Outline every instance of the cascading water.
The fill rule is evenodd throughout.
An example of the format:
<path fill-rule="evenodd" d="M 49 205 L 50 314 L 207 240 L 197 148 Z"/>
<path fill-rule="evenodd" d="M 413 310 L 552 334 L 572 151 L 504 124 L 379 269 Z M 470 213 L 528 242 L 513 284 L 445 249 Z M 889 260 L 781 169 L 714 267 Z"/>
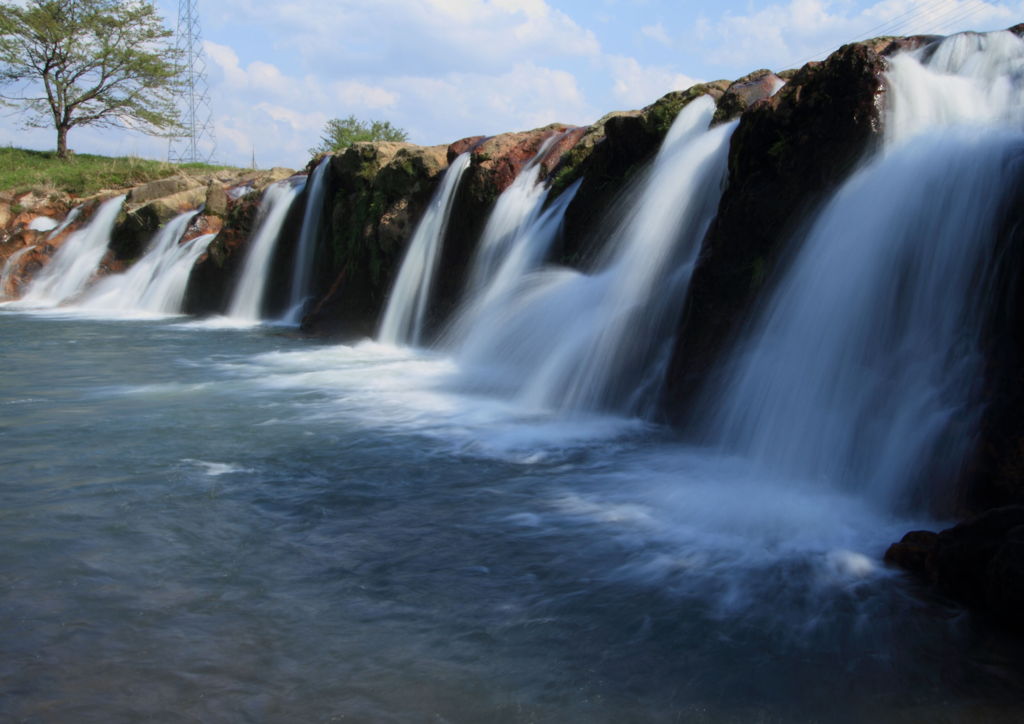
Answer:
<path fill-rule="evenodd" d="M 971 402 L 982 370 L 978 336 L 985 312 L 986 286 L 995 236 L 1011 190 L 1022 182 L 1024 135 L 1020 130 L 1024 42 L 1009 33 L 953 36 L 935 46 L 894 58 L 888 78 L 891 92 L 884 153 L 852 177 L 820 214 L 790 272 L 781 283 L 748 341 L 742 346 L 719 392 L 708 404 L 713 436 L 724 446 L 782 474 L 844 489 L 855 488 L 886 509 L 908 504 L 914 496 L 913 482 L 929 478 L 930 495 L 941 495 L 942 478 L 954 478 L 965 455 L 976 414 Z"/>
<path fill-rule="evenodd" d="M 87 226 L 71 234 L 58 250 L 50 262 L 35 279 L 21 301 L 27 306 L 54 306 L 70 300 L 82 292 L 95 272 L 107 249 L 112 229 L 126 197 L 122 195 L 108 200 L 103 203 Z"/>
<path fill-rule="evenodd" d="M 177 288 L 181 275 L 176 273 L 178 265 L 188 259 L 193 262 L 198 254 L 193 254 L 194 244 L 178 244 L 190 221 L 197 212 L 189 211 L 178 215 L 166 224 L 154 237 L 144 255 L 125 273 L 103 279 L 85 294 L 78 305 L 84 308 L 97 310 L 142 311 L 161 313 L 176 313 L 180 311 L 175 303 L 175 298 L 179 305 L 184 292 L 183 282 L 179 294 Z M 190 263 L 185 272 L 185 284 L 191 268 Z"/>
<path fill-rule="evenodd" d="M 548 208 L 541 213 L 547 194 L 547 188 L 536 184 L 536 170 L 526 170 L 504 193 L 495 205 L 495 214 L 504 200 L 507 204 L 500 216 L 506 227 L 492 238 L 502 239 L 501 254 L 479 255 L 473 273 L 479 283 L 471 287 L 471 293 L 461 307 L 444 340 L 443 346 L 456 351 L 460 358 L 472 359 L 475 345 L 502 321 L 507 310 L 515 306 L 519 295 L 529 287 L 529 275 L 535 273 L 544 260 L 561 227 L 566 209 L 571 202 L 581 182 L 577 181 L 563 192 Z M 519 179 L 523 179 L 536 186 L 526 191 Z"/>
<path fill-rule="evenodd" d="M 378 335 L 379 341 L 393 345 L 419 345 L 422 340 L 424 318 L 440 256 L 440 252 L 459 181 L 470 163 L 471 155 L 467 152 L 457 157 L 446 171 L 440 186 L 413 236 L 392 290 Z"/>
<path fill-rule="evenodd" d="M 477 323 L 465 332 L 458 346 L 458 359 L 468 375 L 508 390 L 530 406 L 571 410 L 612 410 L 631 414 L 642 413 L 651 400 L 646 379 L 659 377 L 658 360 L 667 329 L 681 304 L 699 246 L 716 209 L 722 188 L 729 141 L 735 123 L 708 129 L 715 107 L 712 98 L 704 97 L 691 102 L 678 116 L 653 164 L 636 191 L 634 204 L 614 233 L 595 274 L 585 274 L 565 269 L 548 269 L 517 275 L 515 295 L 504 294 L 507 303 L 490 306 L 488 314 L 476 314 Z M 512 284 L 507 276 L 497 275 L 506 290 Z"/>
<path fill-rule="evenodd" d="M 302 226 L 296 250 L 291 285 L 290 296 L 286 313 L 282 321 L 288 324 L 296 324 L 300 322 L 311 292 L 310 285 L 318 238 L 320 233 L 326 187 L 325 181 L 330 162 L 330 157 L 326 157 L 318 164 L 311 177 Z"/>
<path fill-rule="evenodd" d="M 511 184 L 498 198 L 489 217 L 480 241 L 469 277 L 467 298 L 479 295 L 484 291 L 510 252 L 510 247 L 523 238 L 523 231 L 535 222 L 542 209 L 547 196 L 547 186 L 538 183 L 543 158 L 557 137 L 552 135 L 542 145 L 538 152 Z"/>
<path fill-rule="evenodd" d="M 61 233 L 76 220 L 77 220 L 80 215 L 83 207 L 79 205 L 72 208 L 68 214 L 59 225 L 50 232 L 47 237 L 48 240 L 54 238 Z"/>
<path fill-rule="evenodd" d="M 14 253 L 8 258 L 0 275 L 0 297 L 7 296 L 16 296 L 12 291 L 14 276 L 18 270 L 18 265 L 21 259 L 39 245 L 31 245 Z M 48 229 L 47 240 L 53 239 L 60 234 L 78 218 L 83 206 L 74 206 L 61 222 Z"/>
<path fill-rule="evenodd" d="M 14 282 L 14 276 L 17 271 L 21 258 L 36 248 L 36 245 L 31 245 L 17 251 L 8 258 L 0 275 L 0 297 L 13 296 L 11 289 Z"/>
<path fill-rule="evenodd" d="M 229 318 L 245 322 L 258 322 L 261 318 L 263 299 L 270 265 L 280 232 L 292 204 L 302 189 L 302 183 L 294 184 L 290 181 L 284 181 L 272 185 L 264 192 L 256 228 L 248 244 L 246 258 L 227 314 Z"/>

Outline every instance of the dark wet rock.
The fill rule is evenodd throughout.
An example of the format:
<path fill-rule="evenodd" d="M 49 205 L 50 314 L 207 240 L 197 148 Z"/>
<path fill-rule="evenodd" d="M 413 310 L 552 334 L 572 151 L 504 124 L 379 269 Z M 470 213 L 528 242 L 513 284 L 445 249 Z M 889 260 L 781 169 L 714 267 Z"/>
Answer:
<path fill-rule="evenodd" d="M 329 211 L 326 216 L 325 247 L 319 253 L 314 282 L 314 306 L 302 322 L 303 331 L 343 338 L 372 336 L 406 247 L 447 165 L 447 146 L 423 147 L 405 143 L 357 143 L 333 157 L 326 182 Z"/>
<path fill-rule="evenodd" d="M 522 170 L 535 158 L 546 142 L 551 141 L 552 145 L 541 160 L 541 177 L 546 176 L 578 135 L 577 129 L 563 124 L 552 124 L 530 131 L 507 133 L 487 138 L 472 146 L 470 163 L 457 190 L 453 204 L 452 216 L 443 245 L 438 275 L 435 280 L 432 299 L 425 325 L 427 337 L 437 332 L 449 318 L 461 300 L 472 259 L 494 203 L 500 194 L 509 187 Z M 450 146 L 448 154 L 452 158 L 454 149 Z"/>
<path fill-rule="evenodd" d="M 668 93 L 657 101 L 641 110 L 615 112 L 608 114 L 592 125 L 576 132 L 578 139 L 562 156 L 552 172 L 552 187 L 550 198 L 554 198 L 576 181 L 581 180 L 577 193 L 566 211 L 562 242 L 556 249 L 556 262 L 582 267 L 595 251 L 593 240 L 605 238 L 601 231 L 608 221 L 608 213 L 636 175 L 649 164 L 680 110 L 698 97 L 708 95 L 718 101 L 729 85 L 729 81 L 716 81 L 697 85 L 685 90 Z"/>
<path fill-rule="evenodd" d="M 935 550 L 938 540 L 938 534 L 933 531 L 910 531 L 897 543 L 892 544 L 886 552 L 884 557 L 886 562 L 919 575 L 927 575 L 928 567 L 928 560 Z"/>
<path fill-rule="evenodd" d="M 776 95 L 753 103 L 741 116 L 730 146 L 728 184 L 694 272 L 679 328 L 667 382 L 666 415 L 675 422 L 684 422 L 698 392 L 712 380 L 720 359 L 744 325 L 773 276 L 782 251 L 789 250 L 800 224 L 845 178 L 876 141 L 881 128 L 887 54 L 928 42 L 927 38 L 883 39 L 843 46 L 824 61 L 805 64 Z"/>
<path fill-rule="evenodd" d="M 330 231 L 325 235 L 332 240 L 328 275 L 321 274 L 316 284 L 318 301 L 303 323 L 304 331 L 349 339 L 374 335 L 405 252 L 448 163 L 462 153 L 471 152 L 471 160 L 456 193 L 426 323 L 428 336 L 439 329 L 456 307 L 465 284 L 468 266 L 494 202 L 538 152 L 547 140 L 554 142 L 541 161 L 543 173 L 552 168 L 582 132 L 560 123 L 529 131 L 463 139 L 445 147 L 425 147 L 396 143 L 358 144 L 334 157 L 332 163 Z"/>
<path fill-rule="evenodd" d="M 905 569 L 931 585 L 940 593 L 962 603 L 975 612 L 1011 629 L 1024 632 L 1024 506 L 1006 506 L 985 512 L 937 534 L 921 531 L 907 534 L 900 543 L 893 544 L 886 553 L 886 561 Z"/>

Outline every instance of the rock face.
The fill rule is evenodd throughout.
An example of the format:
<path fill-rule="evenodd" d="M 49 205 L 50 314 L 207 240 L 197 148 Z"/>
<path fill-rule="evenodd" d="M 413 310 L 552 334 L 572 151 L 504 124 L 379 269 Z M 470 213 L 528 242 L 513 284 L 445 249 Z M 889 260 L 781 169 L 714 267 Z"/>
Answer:
<path fill-rule="evenodd" d="M 612 207 L 634 176 L 650 162 L 680 110 L 694 99 L 706 94 L 718 101 L 729 85 L 728 81 L 715 81 L 672 92 L 642 110 L 610 113 L 583 131 L 577 141 L 563 156 L 553 173 L 551 198 L 556 196 L 577 180 L 582 180 L 576 195 L 566 211 L 563 240 L 556 259 L 561 263 L 574 266 L 584 266 L 593 251 L 589 242 L 601 235 L 597 232 L 606 221 L 606 210 Z"/>
<path fill-rule="evenodd" d="M 455 196 L 451 219 L 443 245 L 438 276 L 435 281 L 433 300 L 426 322 L 427 337 L 439 330 L 449 318 L 461 299 L 470 265 L 494 203 L 500 194 L 509 187 L 525 166 L 535 158 L 546 142 L 551 142 L 540 162 L 542 179 L 547 176 L 576 138 L 582 135 L 582 130 L 562 124 L 551 125 L 529 131 L 502 134 L 481 140 L 465 139 L 448 146 L 448 157 L 453 160 L 465 146 L 471 151 L 471 162 L 464 175 Z"/>
<path fill-rule="evenodd" d="M 886 561 L 903 568 L 931 585 L 939 592 L 966 605 L 972 610 L 1005 626 L 1024 632 L 1024 506 L 1010 506 L 991 510 L 939 533 L 916 531 L 909 533 L 898 543 L 894 543 L 886 553 Z"/>
<path fill-rule="evenodd" d="M 303 331 L 345 338 L 373 336 L 410 240 L 446 168 L 460 153 L 471 152 L 471 163 L 458 186 L 426 325 L 428 335 L 439 330 L 459 301 L 472 255 L 494 202 L 550 138 L 554 141 L 541 161 L 543 174 L 553 168 L 564 152 L 583 132 L 559 123 L 532 131 L 462 139 L 448 146 L 424 147 L 394 143 L 359 143 L 332 158 L 329 196 L 331 212 L 327 237 L 331 240 L 330 259 L 319 265 L 318 289 L 324 293 L 303 322 Z"/>
<path fill-rule="evenodd" d="M 748 97 L 757 99 L 741 116 L 730 146 L 728 185 L 693 274 L 667 382 L 666 416 L 681 423 L 697 392 L 709 382 L 720 357 L 746 321 L 755 302 L 770 281 L 781 252 L 801 221 L 842 181 L 876 140 L 880 131 L 886 55 L 927 42 L 928 38 L 878 39 L 844 46 L 823 62 L 806 64 L 772 98 L 759 98 L 773 80 L 767 75 L 738 80 L 728 102 L 730 106 Z"/>
<path fill-rule="evenodd" d="M 304 331 L 348 338 L 372 336 L 390 284 L 415 225 L 425 210 L 442 172 L 447 166 L 447 146 L 419 147 L 411 144 L 390 142 L 366 143 L 356 144 L 332 157 L 326 181 L 329 212 L 326 217 L 328 248 L 320 254 L 314 286 L 318 303 L 302 322 Z"/>
<path fill-rule="evenodd" d="M 52 194 L 42 195 L 30 192 L 23 194 L 0 193 L 0 244 L 0 269 L 5 273 L 0 280 L 0 298 L 12 299 L 21 296 L 36 273 L 42 269 L 71 233 L 85 224 L 99 205 L 97 201 L 86 202 L 80 212 L 78 218 L 58 233 L 56 228 L 44 231 L 31 228 L 33 223 L 42 218 L 51 219 L 53 224 L 67 216 L 72 206 L 72 200 L 65 194 Z"/>
<path fill-rule="evenodd" d="M 191 274 L 184 302 L 184 311 L 189 314 L 206 315 L 225 312 L 244 256 L 244 250 L 256 223 L 262 193 L 270 184 L 290 178 L 295 172 L 289 169 L 274 168 L 268 171 L 248 172 L 239 176 L 206 178 L 201 188 L 196 188 L 197 193 L 201 191 L 203 199 L 202 213 L 193 220 L 184 236 L 186 240 L 208 233 L 218 233 L 207 250 L 198 260 Z M 292 242 L 300 221 L 292 217 L 287 228 L 293 231 Z M 280 302 L 281 290 L 277 290 L 276 301 Z"/>
<path fill-rule="evenodd" d="M 261 187 L 272 181 L 288 177 L 292 172 L 286 169 L 273 169 L 269 172 L 255 171 L 222 171 L 194 176 L 182 174 L 145 183 L 130 190 L 124 208 L 112 232 L 108 263 L 133 261 L 144 253 L 146 244 L 163 225 L 178 214 L 203 207 L 205 213 L 224 217 L 227 212 L 227 188 L 253 185 Z"/>

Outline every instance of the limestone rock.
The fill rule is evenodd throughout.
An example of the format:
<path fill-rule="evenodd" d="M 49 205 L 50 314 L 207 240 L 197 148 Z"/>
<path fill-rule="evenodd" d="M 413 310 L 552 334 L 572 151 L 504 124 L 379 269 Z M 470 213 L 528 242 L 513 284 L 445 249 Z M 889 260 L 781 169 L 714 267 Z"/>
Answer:
<path fill-rule="evenodd" d="M 204 213 L 219 217 L 223 217 L 227 214 L 228 206 L 228 196 L 226 188 L 219 182 L 215 180 L 211 180 L 206 189 Z"/>
<path fill-rule="evenodd" d="M 171 196 L 201 185 L 197 180 L 184 175 L 178 175 L 149 182 L 134 188 L 128 194 L 127 202 L 132 205 L 140 206 L 153 200 Z"/>

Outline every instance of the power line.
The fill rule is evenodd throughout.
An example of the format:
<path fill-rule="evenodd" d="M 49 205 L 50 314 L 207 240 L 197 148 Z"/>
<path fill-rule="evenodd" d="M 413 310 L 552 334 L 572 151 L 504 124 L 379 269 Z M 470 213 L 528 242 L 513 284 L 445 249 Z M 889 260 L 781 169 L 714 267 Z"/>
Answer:
<path fill-rule="evenodd" d="M 857 42 L 887 35 L 905 35 L 907 30 L 916 25 L 915 31 L 928 30 L 946 30 L 984 10 L 991 9 L 983 0 L 968 0 L 961 4 L 953 3 L 942 8 L 934 7 L 938 2 L 933 3 L 933 7 L 925 7 L 919 4 L 869 29 L 862 35 L 848 42 Z M 829 48 L 818 52 L 800 61 L 786 64 L 783 68 L 793 68 L 800 67 L 809 61 L 831 52 L 835 48 Z M 926 24 L 925 28 L 920 26 Z"/>
<path fill-rule="evenodd" d="M 206 60 L 202 49 L 201 36 L 196 0 L 179 0 L 178 21 L 175 37 L 175 48 L 181 53 L 184 85 L 180 108 L 185 132 L 169 141 L 168 160 L 174 162 L 211 162 L 216 144 L 206 71 Z"/>

